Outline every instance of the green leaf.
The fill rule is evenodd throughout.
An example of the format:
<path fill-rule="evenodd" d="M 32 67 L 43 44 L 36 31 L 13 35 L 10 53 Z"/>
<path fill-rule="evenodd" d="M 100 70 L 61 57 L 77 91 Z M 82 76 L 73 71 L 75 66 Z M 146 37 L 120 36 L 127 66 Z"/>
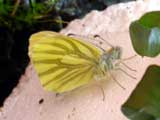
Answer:
<path fill-rule="evenodd" d="M 151 65 L 147 70 L 141 81 L 131 95 L 128 100 L 124 104 L 122 107 L 122 111 L 126 116 L 132 120 L 160 120 L 160 67 L 155 65 Z"/>
<path fill-rule="evenodd" d="M 132 44 L 135 50 L 139 55 L 144 56 L 153 57 L 157 56 L 160 52 L 160 11 L 155 11 L 153 12 L 147 13 L 144 15 L 138 20 L 131 23 L 130 28 L 130 35 L 132 42 Z"/>

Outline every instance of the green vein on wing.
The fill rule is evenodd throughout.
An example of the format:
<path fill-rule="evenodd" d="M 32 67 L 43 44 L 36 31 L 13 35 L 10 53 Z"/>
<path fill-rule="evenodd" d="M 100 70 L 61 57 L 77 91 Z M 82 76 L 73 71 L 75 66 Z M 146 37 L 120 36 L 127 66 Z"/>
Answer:
<path fill-rule="evenodd" d="M 65 89 L 63 87 L 69 83 L 73 84 L 74 85 L 73 83 L 76 82 L 77 79 L 81 79 L 80 78 L 85 76 L 85 74 L 88 74 L 89 70 L 90 72 L 91 67 L 87 67 L 86 69 L 79 70 L 78 72 L 72 75 L 67 78 L 62 80 L 62 78 L 59 84 L 56 89 L 58 89 L 62 91 L 63 92 L 62 90 Z M 85 78 L 84 77 L 84 79 L 85 79 Z M 90 80 L 91 80 L 91 79 L 90 78 Z M 88 81 L 87 80 L 87 82 L 88 82 Z"/>

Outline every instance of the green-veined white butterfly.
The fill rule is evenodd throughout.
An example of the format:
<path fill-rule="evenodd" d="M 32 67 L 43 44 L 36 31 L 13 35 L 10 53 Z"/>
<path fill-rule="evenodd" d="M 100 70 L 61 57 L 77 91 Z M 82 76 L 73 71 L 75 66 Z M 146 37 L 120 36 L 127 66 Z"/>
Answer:
<path fill-rule="evenodd" d="M 54 91 L 58 93 L 62 93 L 65 92 L 70 91 L 83 85 L 87 84 L 93 80 L 94 80 L 94 77 L 99 76 L 105 76 L 108 71 L 112 70 L 115 66 L 115 62 L 121 58 L 121 51 L 120 47 L 112 47 L 109 51 L 105 51 L 97 47 L 92 44 L 79 39 L 74 38 L 63 35 L 55 32 L 47 31 L 44 31 L 33 34 L 30 38 L 29 55 L 38 74 L 41 83 L 44 88 L 49 91 Z"/>

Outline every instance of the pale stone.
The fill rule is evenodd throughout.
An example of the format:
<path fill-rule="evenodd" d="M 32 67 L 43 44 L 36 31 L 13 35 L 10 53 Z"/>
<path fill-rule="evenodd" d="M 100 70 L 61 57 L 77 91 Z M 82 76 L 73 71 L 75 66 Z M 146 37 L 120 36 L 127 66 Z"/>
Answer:
<path fill-rule="evenodd" d="M 155 64 L 160 65 L 160 58 L 150 58 L 144 57 L 143 59 L 139 56 L 138 56 L 126 62 L 129 66 L 137 70 L 136 74 L 135 72 L 129 71 L 124 67 L 123 68 L 129 73 L 135 76 L 138 79 L 135 80 L 125 75 L 124 73 L 116 71 L 114 74 L 116 78 L 126 89 L 125 91 L 120 87 L 111 79 L 107 80 L 103 85 L 105 93 L 105 101 L 102 100 L 102 94 L 99 88 L 95 86 L 91 85 L 82 89 L 76 90 L 65 95 L 62 95 L 55 97 L 55 93 L 51 92 L 44 91 L 33 68 L 31 64 L 26 70 L 26 74 L 21 77 L 19 85 L 14 89 L 12 93 L 5 102 L 4 106 L 1 110 L 0 115 L 0 120 L 128 120 L 120 111 L 120 107 L 126 100 L 139 81 L 140 81 L 147 67 L 151 64 Z M 160 0 L 138 0 L 140 1 L 119 4 L 108 7 L 105 11 L 93 11 L 87 15 L 82 19 L 78 19 L 71 22 L 67 28 L 62 31 L 62 33 L 73 33 L 84 36 L 98 34 L 113 45 L 122 47 L 123 51 L 123 58 L 129 57 L 136 54 L 132 48 L 131 41 L 129 35 L 129 26 L 132 21 L 138 19 L 142 15 L 148 11 L 156 10 L 160 10 Z M 39 101 L 42 97 L 45 101 L 41 104 L 39 104 Z M 107 45 L 103 45 L 104 48 Z"/>

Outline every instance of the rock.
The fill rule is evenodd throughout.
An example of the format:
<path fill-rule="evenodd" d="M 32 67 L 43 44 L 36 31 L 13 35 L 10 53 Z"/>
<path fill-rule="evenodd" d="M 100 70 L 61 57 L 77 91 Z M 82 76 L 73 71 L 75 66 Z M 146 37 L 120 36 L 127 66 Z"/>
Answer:
<path fill-rule="evenodd" d="M 107 79 L 103 86 L 105 94 L 105 101 L 102 100 L 102 93 L 97 86 L 90 85 L 86 87 L 81 88 L 63 95 L 56 96 L 55 92 L 50 92 L 44 91 L 40 84 L 37 76 L 32 65 L 29 65 L 24 76 L 23 74 L 17 87 L 13 90 L 12 94 L 6 100 L 2 109 L 0 113 L 0 120 L 107 120 L 127 120 L 127 118 L 122 114 L 119 107 L 123 104 L 137 84 L 141 79 L 147 67 L 151 64 L 159 64 L 159 58 L 152 59 L 147 57 L 142 58 L 139 56 L 124 62 L 129 66 L 137 70 L 136 74 L 135 72 L 127 70 L 123 65 L 122 68 L 125 69 L 130 75 L 136 76 L 137 80 L 133 79 L 120 71 L 115 71 L 114 73 L 116 80 L 120 82 L 126 89 L 124 90 L 119 86 L 111 79 Z M 86 36 L 91 35 L 98 34 L 113 45 L 122 47 L 123 51 L 122 57 L 125 58 L 132 56 L 136 54 L 133 49 L 129 35 L 129 26 L 132 21 L 137 19 L 143 14 L 148 11 L 156 10 L 160 10 L 160 0 L 138 0 L 140 1 L 131 2 L 123 4 L 123 3 L 112 6 L 103 11 L 93 11 L 87 15 L 82 19 L 75 20 L 69 24 L 67 28 L 61 31 L 61 32 L 65 34 L 70 33 Z M 102 47 L 106 47 L 108 45 L 104 44 Z"/>

